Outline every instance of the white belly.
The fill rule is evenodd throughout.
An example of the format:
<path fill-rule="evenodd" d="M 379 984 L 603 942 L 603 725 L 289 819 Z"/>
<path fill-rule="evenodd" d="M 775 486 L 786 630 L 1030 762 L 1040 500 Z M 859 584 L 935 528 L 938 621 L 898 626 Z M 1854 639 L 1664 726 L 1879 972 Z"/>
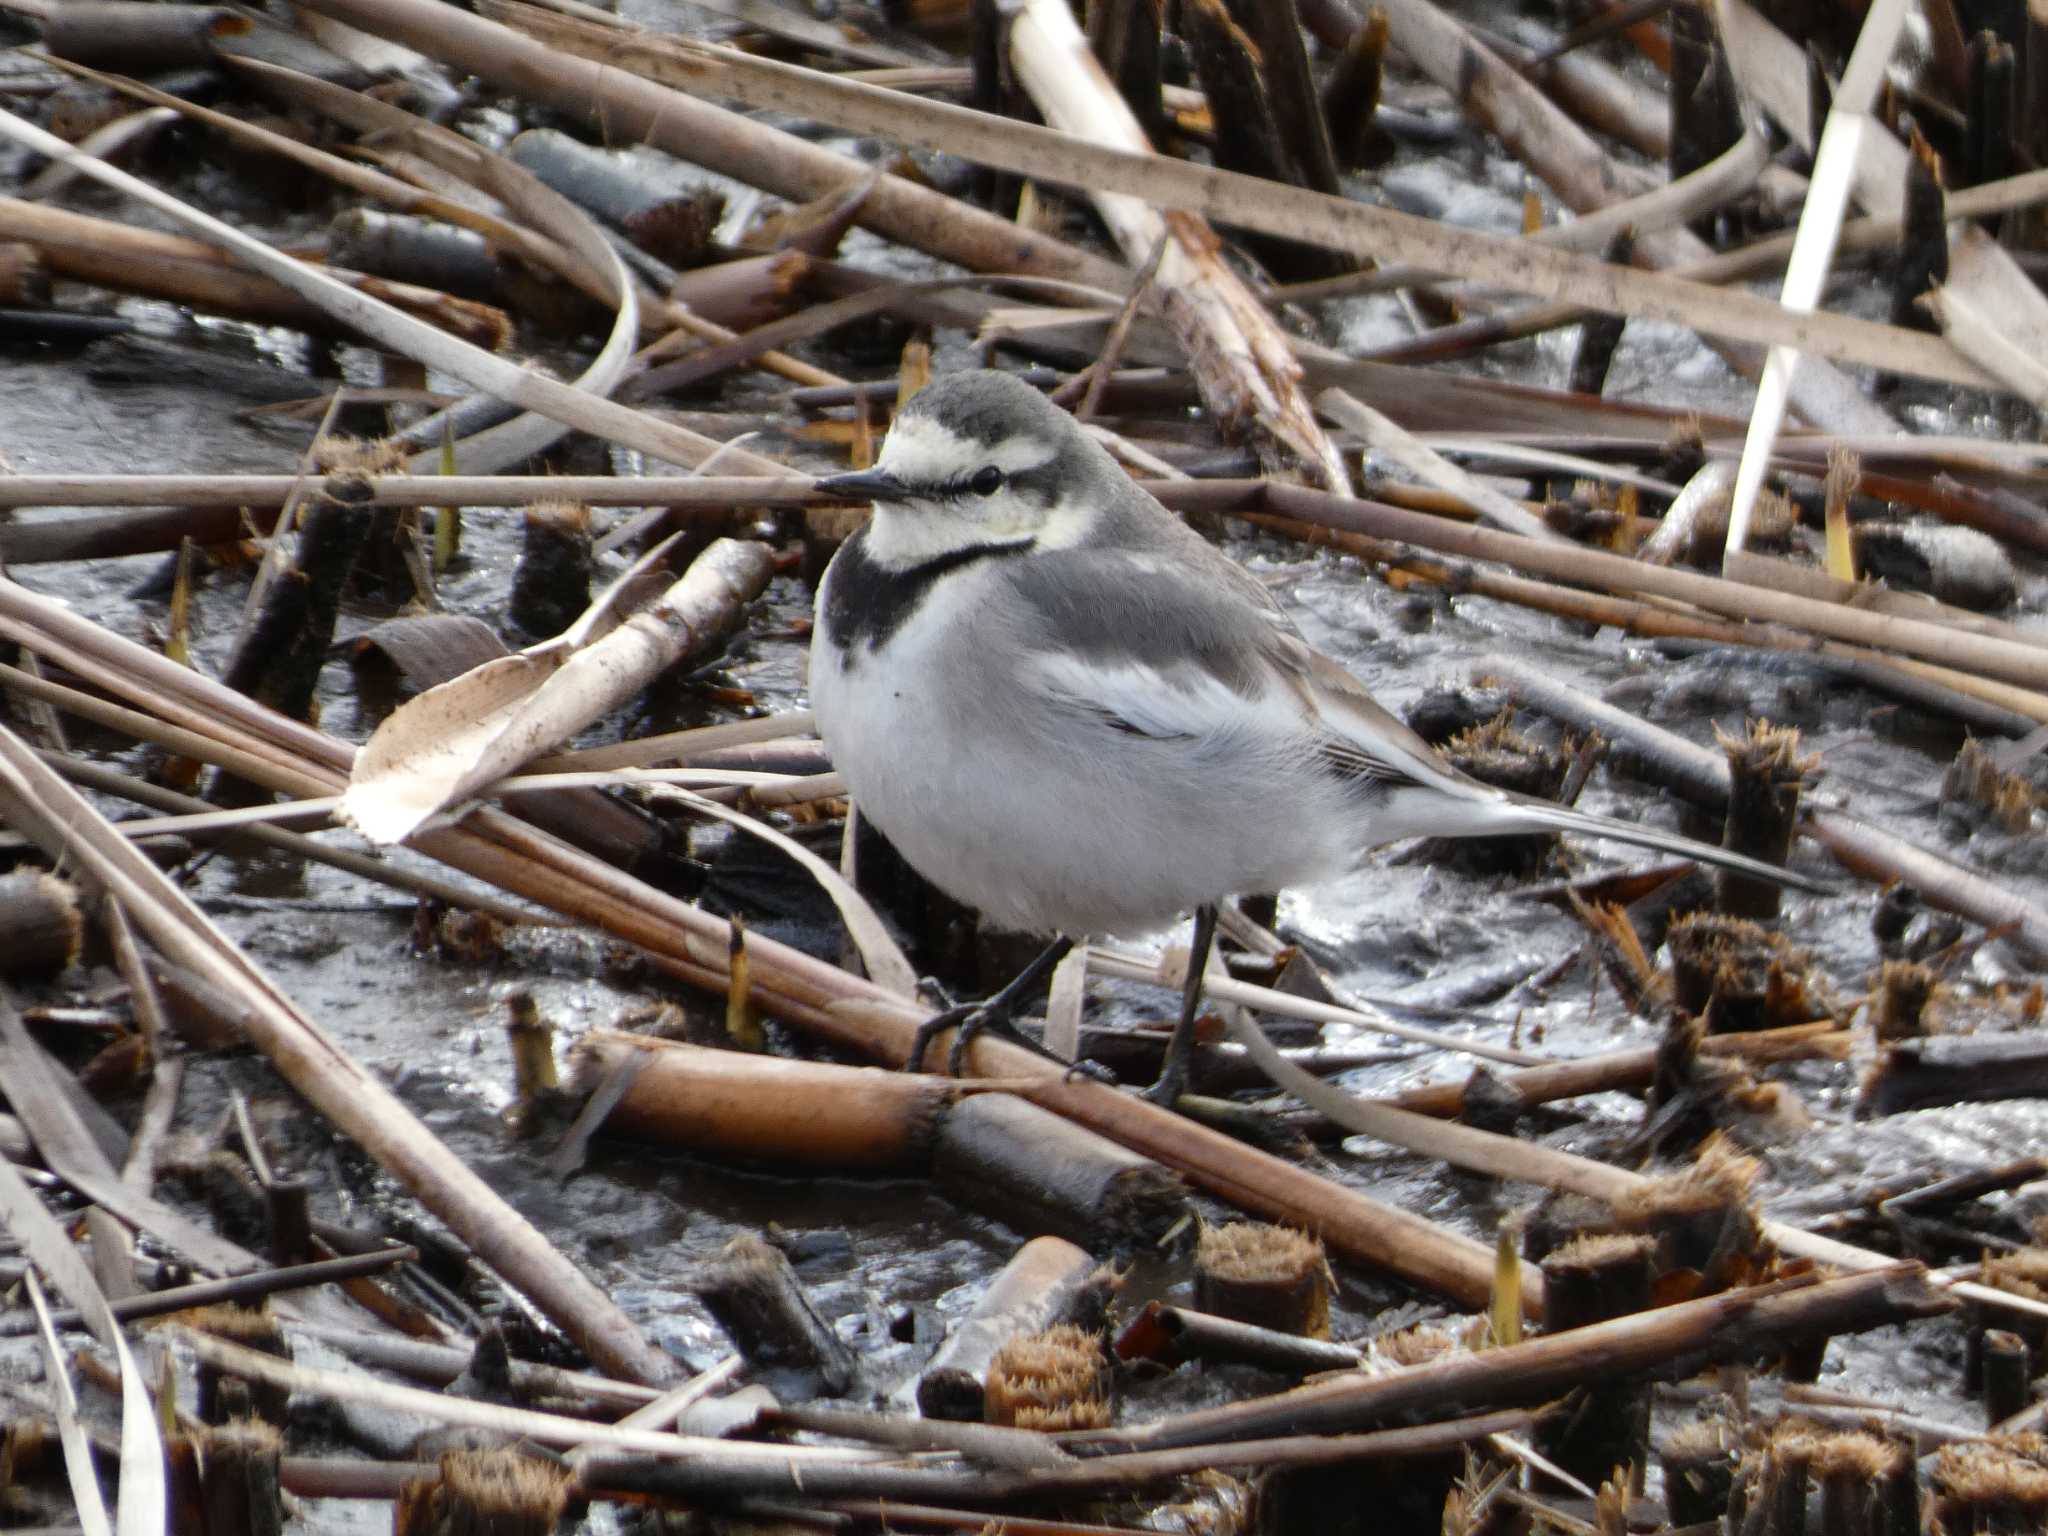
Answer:
<path fill-rule="evenodd" d="M 810 690 L 821 733 L 862 812 L 926 879 L 1005 926 L 1039 933 L 1139 933 L 1161 928 L 1195 905 L 1332 875 L 1350 864 L 1336 792 L 1304 765 L 1252 764 L 1202 743 L 1151 740 L 1054 710 L 1011 669 L 1017 646 L 989 617 L 988 586 L 965 572 L 938 587 L 877 653 L 857 655 L 845 666 L 822 644 L 813 646 Z"/>

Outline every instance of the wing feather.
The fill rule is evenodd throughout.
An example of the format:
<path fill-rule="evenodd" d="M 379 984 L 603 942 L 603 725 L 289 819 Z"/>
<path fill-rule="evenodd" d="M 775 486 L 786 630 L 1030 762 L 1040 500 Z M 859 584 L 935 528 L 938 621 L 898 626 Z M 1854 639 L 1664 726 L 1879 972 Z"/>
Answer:
<path fill-rule="evenodd" d="M 1048 701 L 1126 734 L 1162 741 L 1195 741 L 1243 728 L 1256 707 L 1253 702 L 1196 666 L 1161 669 L 1129 659 L 1115 663 L 1052 650 L 1030 658 L 1021 669 L 1026 681 Z"/>
<path fill-rule="evenodd" d="M 1033 621 L 1022 635 L 1024 676 L 1048 700 L 1125 733 L 1157 740 L 1196 740 L 1253 731 L 1283 751 L 1289 739 L 1344 781 L 1381 789 L 1413 783 L 1476 799 L 1492 793 L 1448 768 L 1424 740 L 1377 703 L 1352 674 L 1308 645 L 1266 590 L 1247 572 L 1189 535 L 1192 546 L 1183 559 L 1166 559 L 1148 551 L 1095 548 L 1047 552 L 1005 570 Z"/>

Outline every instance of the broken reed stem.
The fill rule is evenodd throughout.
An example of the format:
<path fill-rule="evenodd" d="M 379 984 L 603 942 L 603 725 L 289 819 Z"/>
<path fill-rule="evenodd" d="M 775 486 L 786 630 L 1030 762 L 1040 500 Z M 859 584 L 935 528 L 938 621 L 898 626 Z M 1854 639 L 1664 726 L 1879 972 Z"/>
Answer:
<path fill-rule="evenodd" d="M 780 508 L 809 505 L 817 500 L 807 481 L 748 478 L 622 480 L 611 477 L 570 477 L 538 482 L 526 477 L 384 477 L 371 481 L 372 505 L 526 505 L 543 489 L 602 505 L 662 504 L 724 517 L 736 503 Z M 1305 507 L 1312 521 L 1291 517 L 1268 524 L 1315 542 L 1339 543 L 1386 563 L 1415 567 L 1416 575 L 1546 611 L 1623 627 L 1632 632 L 1793 649 L 1812 643 L 1779 627 L 1683 614 L 1636 600 L 1601 597 L 1495 572 L 1431 566 L 1391 544 L 1350 544 L 1373 534 L 1324 531 L 1336 518 Z M 211 506 L 214 539 L 241 532 L 240 506 L 276 504 L 292 489 L 292 477 L 83 477 L 0 477 L 0 507 L 75 505 L 145 505 L 169 501 Z M 47 521 L 0 530 L 0 555 L 15 563 L 51 558 L 84 558 L 165 548 L 181 525 L 144 512 L 132 522 L 112 516 L 81 532 L 75 520 Z M 1995 709 L 2038 722 L 2048 720 L 2048 699 L 2031 691 L 1927 663 L 1825 641 L 1819 649 L 1864 666 L 1882 666 L 1908 674 L 1907 690 L 1917 685 L 1951 689 Z M 1232 509 L 1265 496 L 1260 482 L 1146 482 L 1168 506 Z M 1738 613 L 1750 588 L 1736 582 L 1725 605 Z M 1443 547 L 1411 526 L 1401 537 L 1424 547 Z M 1513 551 L 1489 548 L 1484 557 L 1515 563 Z M 1807 600 L 1787 595 L 1794 608 Z"/>
<path fill-rule="evenodd" d="M 1185 1170 L 1248 1209 L 1318 1228 L 1336 1247 L 1476 1304 L 1491 1283 L 1491 1255 L 1470 1242 L 1446 1238 L 1427 1223 L 1353 1197 L 1331 1198 L 1331 1185 L 1276 1160 L 1262 1158 L 1095 1085 L 1069 1084 L 1046 1095 L 1068 1113 Z M 483 812 L 460 828 L 433 834 L 425 846 L 452 862 L 642 943 L 691 980 L 716 989 L 724 983 L 725 926 L 677 902 L 648 902 L 646 888 L 608 868 L 592 866 L 499 812 Z M 89 624 L 12 600 L 0 610 L 6 631 L 125 694 L 156 689 L 152 702 L 184 717 L 190 728 L 218 738 L 225 718 L 277 740 L 276 756 L 254 768 L 259 779 L 299 796 L 333 790 L 349 748 L 261 711 L 134 647 L 113 645 L 122 659 L 110 668 L 96 665 L 91 652 L 113 643 Z M 902 1051 L 921 1015 L 877 995 L 834 969 L 762 942 L 758 989 L 776 1011 L 864 1048 Z M 178 697 L 193 688 L 209 695 L 204 705 L 179 704 Z M 1009 1070 L 1004 1046 L 985 1042 L 980 1048 Z M 1016 1068 L 1027 1075 L 1045 1068 L 1024 1056 Z M 433 500 L 448 498 L 447 482 L 437 482 Z M 1242 488 L 1224 487 L 1211 495 L 1242 495 Z"/>
<path fill-rule="evenodd" d="M 675 511 L 728 512 L 736 505 L 781 510 L 844 504 L 815 490 L 811 476 L 791 472 L 784 476 L 414 475 L 394 474 L 351 477 L 349 483 L 364 490 L 363 504 L 382 506 L 440 506 L 526 508 L 542 502 L 570 500 L 595 507 L 658 505 Z M 179 475 L 58 474 L 0 476 L 0 510 L 67 507 L 232 509 L 281 506 L 290 495 L 312 500 L 330 493 L 330 478 L 322 475 Z M 1258 499 L 1260 482 L 1232 480 L 1204 482 L 1140 480 L 1140 484 L 1173 506 L 1208 506 Z"/>
<path fill-rule="evenodd" d="M 1476 526 L 1459 525 L 1371 501 L 1335 497 L 1296 486 L 1269 483 L 1263 497 L 1269 509 L 1331 526 L 1402 541 L 1466 558 L 1495 561 L 1541 575 L 1684 601 L 1732 618 L 1765 620 L 1787 624 L 1836 640 L 1896 650 L 2031 687 L 2048 688 L 2048 647 L 1963 632 L 1947 625 L 1889 615 L 1875 615 L 1774 590 L 1667 567 L 1648 566 L 1621 556 L 1572 546 L 1555 546 Z"/>
<path fill-rule="evenodd" d="M 1657 1047 L 1608 1053 L 1495 1074 L 1520 1102 L 1532 1105 L 1599 1092 L 1640 1090 L 1650 1084 L 1656 1067 Z M 1704 1054 L 1753 1061 L 1781 1061 L 1811 1058 L 1846 1060 L 1853 1037 L 1850 1032 L 1825 1021 L 1747 1033 L 1711 1036 L 1701 1043 Z M 1463 1113 L 1466 1083 L 1448 1082 L 1405 1090 L 1384 1100 L 1390 1105 L 1442 1118 L 1456 1118 Z"/>
<path fill-rule="evenodd" d="M 636 1035 L 597 1030 L 576 1043 L 570 1079 L 581 1092 L 635 1059 L 639 1068 L 604 1124 L 609 1133 L 704 1151 L 721 1158 L 805 1166 L 844 1173 L 891 1170 L 928 1164 L 933 1139 L 947 1106 L 964 1091 L 958 1083 L 928 1074 L 903 1074 L 695 1046 Z"/>
<path fill-rule="evenodd" d="M 0 196 L 0 240 L 32 244 L 53 275 L 108 289 L 167 299 L 207 313 L 293 328 L 323 336 L 349 333 L 347 326 L 278 282 L 241 266 L 206 242 Z M 413 284 L 370 279 L 336 268 L 328 274 L 353 286 L 373 280 L 378 295 L 405 311 L 488 349 L 503 345 L 511 326 L 504 311 Z"/>
<path fill-rule="evenodd" d="M 1369 259 L 1435 267 L 1505 286 L 1765 344 L 1787 344 L 1809 354 L 1993 388 L 1999 383 L 1937 337 L 1819 313 L 1793 315 L 1774 303 L 1649 272 L 1611 267 L 1520 240 L 1472 236 L 1423 219 L 1174 159 L 1095 144 L 1062 133 L 861 86 L 822 73 L 736 55 L 732 51 L 601 28 L 496 0 L 492 6 L 552 43 L 551 57 L 568 58 L 585 51 L 604 57 L 614 69 L 640 69 L 703 91 L 979 161 L 991 166 L 1252 227 L 1283 229 L 1291 236 Z M 1446 44 L 1455 60 L 1446 72 L 1446 85 L 1469 103 L 1458 62 L 1482 48 L 1459 28 Z M 399 0 L 318 0 L 319 8 L 365 17 L 399 6 Z M 1866 405 L 1859 414 L 1846 405 L 1832 412 L 1872 431 L 1892 429 L 1890 421 Z M 426 52 L 448 53 L 440 34 L 408 27 L 402 34 Z M 1802 371 L 1802 389 L 1814 378 L 1840 385 L 1839 373 L 1817 366 Z M 1836 402 L 1835 391 L 1817 396 L 1816 408 Z M 358 23 L 381 31 L 382 17 Z"/>
<path fill-rule="evenodd" d="M 1099 1084 L 1074 1083 L 1052 1090 L 1060 1112 L 1179 1171 L 1247 1211 L 1317 1232 L 1331 1247 L 1473 1306 L 1482 1304 L 1493 1281 L 1490 1249 L 1419 1218 Z M 641 946 L 674 974 L 715 994 L 726 991 L 729 930 L 723 921 L 573 849 L 503 812 L 486 807 L 454 826 L 415 837 L 413 846 L 466 872 Z M 62 660 L 66 666 L 118 695 L 142 699 L 215 740 L 251 732 L 277 756 L 250 762 L 255 781 L 298 798 L 339 792 L 352 747 L 278 716 L 13 584 L 0 579 L 0 634 Z M 754 991 L 765 1011 L 859 1050 L 901 1062 L 925 1013 L 830 965 L 762 937 L 753 941 Z M 1059 1069 L 1022 1050 L 985 1037 L 974 1046 L 969 1063 L 981 1076 L 1059 1076 Z M 1540 1305 L 1540 1282 L 1527 1286 L 1530 1306 Z"/>
<path fill-rule="evenodd" d="M 1824 847 L 1848 870 L 1878 882 L 1903 881 L 1934 906 L 1959 913 L 1990 928 L 2009 928 L 2014 941 L 2034 957 L 2048 957 L 2048 909 L 1876 826 L 1837 810 L 1810 812 L 1801 830 Z M 1608 705 L 1515 658 L 1495 654 L 1477 663 L 1474 672 L 1503 679 L 1531 706 L 1599 732 L 1610 741 L 1625 743 L 1659 760 L 1670 784 L 1706 808 L 1724 811 L 1729 792 L 1726 759 Z"/>
<path fill-rule="evenodd" d="M 1933 706 L 1993 730 L 2019 735 L 2028 727 L 2019 722 L 2048 723 L 2048 695 L 1929 663 L 1834 641 L 1817 641 L 1796 628 L 1683 612 L 1654 600 L 1610 596 L 1494 570 L 1435 560 L 1401 544 L 1290 517 L 1251 512 L 1239 514 L 1244 520 L 1310 543 L 1340 549 L 1388 567 L 1394 575 L 1513 603 L 1531 610 L 1619 629 L 1633 635 L 1825 655 L 1877 674 L 1877 682 L 1910 697 L 1926 697 Z"/>
<path fill-rule="evenodd" d="M 1522 1434 L 1538 1419 L 1541 1410 L 1517 1409 L 1444 1420 L 1432 1424 L 1338 1436 L 1299 1435 L 1232 1444 L 1139 1453 L 984 1473 L 933 1472 L 914 1490 L 868 1488 L 827 1498 L 809 1481 L 813 1468 L 780 1489 L 740 1489 L 740 1493 L 786 1493 L 810 1506 L 858 1519 L 873 1513 L 876 1497 L 889 1497 L 906 1519 L 913 1512 L 902 1498 L 1000 1503 L 1038 1496 L 1067 1496 L 1140 1489 L 1167 1480 L 1220 1468 L 1307 1467 L 1380 1460 L 1397 1461 L 1449 1450 L 1499 1434 Z M 405 1482 L 429 1474 L 431 1464 L 311 1456 L 282 1458 L 279 1478 L 285 1490 L 301 1497 L 393 1499 Z M 623 1465 L 615 1458 L 592 1456 L 581 1461 L 579 1488 L 593 1500 L 669 1491 L 652 1486 L 643 1458 Z M 910 1419 L 906 1432 L 867 1435 L 874 1443 L 946 1448 L 964 1428 L 982 1432 L 964 1448 L 982 1451 L 997 1435 L 1042 1440 L 1036 1433 Z M 854 1415 L 790 1410 L 779 1416 L 806 1427 L 816 1419 L 826 1432 L 855 1437 Z M 936 1431 L 911 1440 L 908 1428 Z"/>
<path fill-rule="evenodd" d="M 1920 1264 L 1886 1262 L 1874 1271 L 1816 1281 L 1809 1277 L 1736 1290 L 1477 1353 L 1454 1353 L 1376 1376 L 1350 1372 L 1264 1400 L 1188 1412 L 1156 1422 L 1084 1437 L 1089 1446 L 1150 1449 L 1284 1432 L 1342 1431 L 1409 1414 L 1426 1414 L 1460 1402 L 1544 1401 L 1593 1379 L 1614 1379 L 1681 1361 L 1695 1367 L 1702 1354 L 1719 1359 L 1768 1357 L 1792 1342 L 1876 1327 L 1890 1321 L 1947 1313 L 1955 1302 L 1934 1287 Z"/>
<path fill-rule="evenodd" d="M 1021 271 L 1074 279 L 1107 287 L 1121 286 L 1122 268 L 1075 247 L 1028 231 L 984 211 L 896 176 L 873 178 L 871 167 L 629 72 L 615 64 L 591 61 L 482 17 L 412 0 L 312 0 L 314 9 L 377 35 L 403 42 L 508 91 L 600 127 L 608 143 L 644 143 L 799 203 L 867 186 L 860 222 L 881 235 L 976 270 Z M 603 40 L 615 46 L 622 38 L 612 32 Z"/>
<path fill-rule="evenodd" d="M 1091 201 L 1130 263 L 1159 259 L 1155 292 L 1161 319 L 1181 344 L 1206 406 L 1227 431 L 1244 436 L 1269 472 L 1297 473 L 1332 489 L 1349 489 L 1347 470 L 1310 406 L 1292 348 L 1273 317 L 1223 258 L 1221 242 L 1202 214 L 1189 209 L 1163 214 L 1147 199 L 1089 189 Z M 1091 54 L 1065 0 L 1022 0 L 1006 31 L 1009 66 L 1048 122 L 1076 137 L 1152 159 L 1143 129 Z"/>
<path fill-rule="evenodd" d="M 1788 856 L 1798 825 L 1801 793 L 1818 765 L 1818 757 L 1798 755 L 1798 731 L 1752 720 L 1743 738 L 1716 732 L 1730 765 L 1731 792 L 1722 846 L 1757 859 L 1782 864 Z M 1777 917 L 1782 901 L 1781 886 L 1720 869 L 1715 875 L 1718 910 L 1729 915 L 1761 920 Z"/>
<path fill-rule="evenodd" d="M 1039 1080 L 1033 1098 L 1186 1174 L 1240 1208 L 1316 1232 L 1332 1247 L 1476 1307 L 1490 1294 L 1494 1274 L 1491 1249 L 1261 1153 L 1099 1084 L 1064 1080 L 1057 1068 L 1017 1048 L 986 1037 L 975 1044 L 972 1065 L 984 1075 Z M 485 808 L 458 825 L 421 836 L 415 846 L 472 874 L 641 945 L 676 974 L 715 993 L 725 990 L 729 929 L 724 922 L 552 839 L 501 811 Z M 353 749 L 300 724 L 282 719 L 10 583 L 0 582 L 0 634 L 50 654 L 117 694 L 143 695 L 210 737 L 241 727 L 274 739 L 283 765 L 263 772 L 263 782 L 298 796 L 334 792 Z M 755 990 L 765 1009 L 847 1045 L 901 1060 L 922 1020 L 922 1011 L 809 956 L 761 938 L 754 943 Z M 1880 1262 L 1875 1254 L 1773 1226 L 1779 1246 L 1856 1268 Z M 1573 1184 L 1596 1175 L 1609 1192 L 1634 1176 L 1585 1159 L 1559 1165 Z M 1466 1165 L 1492 1169 L 1490 1144 L 1453 1136 L 1451 1147 L 1431 1150 Z M 1725 794 L 1725 763 L 1696 748 L 1706 761 L 1705 780 Z M 1525 1276 L 1525 1306 L 1541 1307 L 1540 1276 Z M 1528 1177 L 1528 1148 L 1515 1143 L 1514 1176 Z M 1401 1122 L 1423 1121 L 1432 1143 L 1454 1129 L 1410 1115 Z"/>

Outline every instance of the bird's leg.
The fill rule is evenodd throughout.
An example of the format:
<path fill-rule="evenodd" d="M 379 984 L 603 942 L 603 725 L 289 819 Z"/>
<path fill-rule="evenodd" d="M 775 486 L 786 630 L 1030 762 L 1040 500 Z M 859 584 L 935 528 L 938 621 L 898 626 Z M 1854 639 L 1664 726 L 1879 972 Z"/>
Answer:
<path fill-rule="evenodd" d="M 966 1047 L 976 1035 L 992 1030 L 1064 1066 L 1070 1065 L 1016 1029 L 1013 1020 L 1020 1007 L 1032 997 L 1071 950 L 1075 941 L 1062 935 L 1033 960 L 1014 980 L 984 1002 L 956 1006 L 930 1016 L 917 1030 L 905 1068 L 920 1071 L 930 1042 L 949 1027 L 959 1029 L 948 1058 L 947 1073 L 958 1076 Z"/>
<path fill-rule="evenodd" d="M 1208 958 L 1213 945 L 1218 916 L 1218 907 L 1212 903 L 1197 907 L 1179 1018 L 1169 1044 L 1159 1077 L 1144 1097 L 1152 1102 L 1170 1108 L 1176 1103 L 1187 1086 L 1195 1025 Z"/>

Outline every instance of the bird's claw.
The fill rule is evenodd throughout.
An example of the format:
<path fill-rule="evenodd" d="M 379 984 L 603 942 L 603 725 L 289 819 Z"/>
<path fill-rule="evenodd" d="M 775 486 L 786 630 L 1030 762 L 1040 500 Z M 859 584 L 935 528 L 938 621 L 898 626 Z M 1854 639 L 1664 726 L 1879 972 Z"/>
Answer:
<path fill-rule="evenodd" d="M 1139 1096 L 1158 1107 L 1173 1110 L 1185 1091 L 1187 1075 L 1184 1064 L 1170 1062 L 1162 1071 L 1158 1079 Z"/>
<path fill-rule="evenodd" d="M 1097 1063 L 1081 1060 L 1070 1061 L 1045 1047 L 1040 1041 L 1022 1031 L 1013 1021 L 979 1004 L 963 1004 L 929 1016 L 917 1031 L 905 1063 L 905 1070 L 920 1071 L 932 1040 L 950 1028 L 957 1032 L 946 1057 L 946 1075 L 958 1078 L 963 1072 L 966 1051 L 978 1036 L 993 1033 L 1061 1067 L 1068 1078 L 1078 1073 L 1100 1082 L 1113 1083 L 1116 1079 Z"/>
<path fill-rule="evenodd" d="M 948 1071 L 957 1076 L 958 1059 L 963 1044 L 976 1031 L 969 1023 L 981 1009 L 977 1003 L 949 1007 L 928 1017 L 917 1029 L 904 1068 L 909 1071 L 921 1071 L 931 1042 L 948 1029 L 958 1028 L 961 1032 L 948 1059 Z"/>

